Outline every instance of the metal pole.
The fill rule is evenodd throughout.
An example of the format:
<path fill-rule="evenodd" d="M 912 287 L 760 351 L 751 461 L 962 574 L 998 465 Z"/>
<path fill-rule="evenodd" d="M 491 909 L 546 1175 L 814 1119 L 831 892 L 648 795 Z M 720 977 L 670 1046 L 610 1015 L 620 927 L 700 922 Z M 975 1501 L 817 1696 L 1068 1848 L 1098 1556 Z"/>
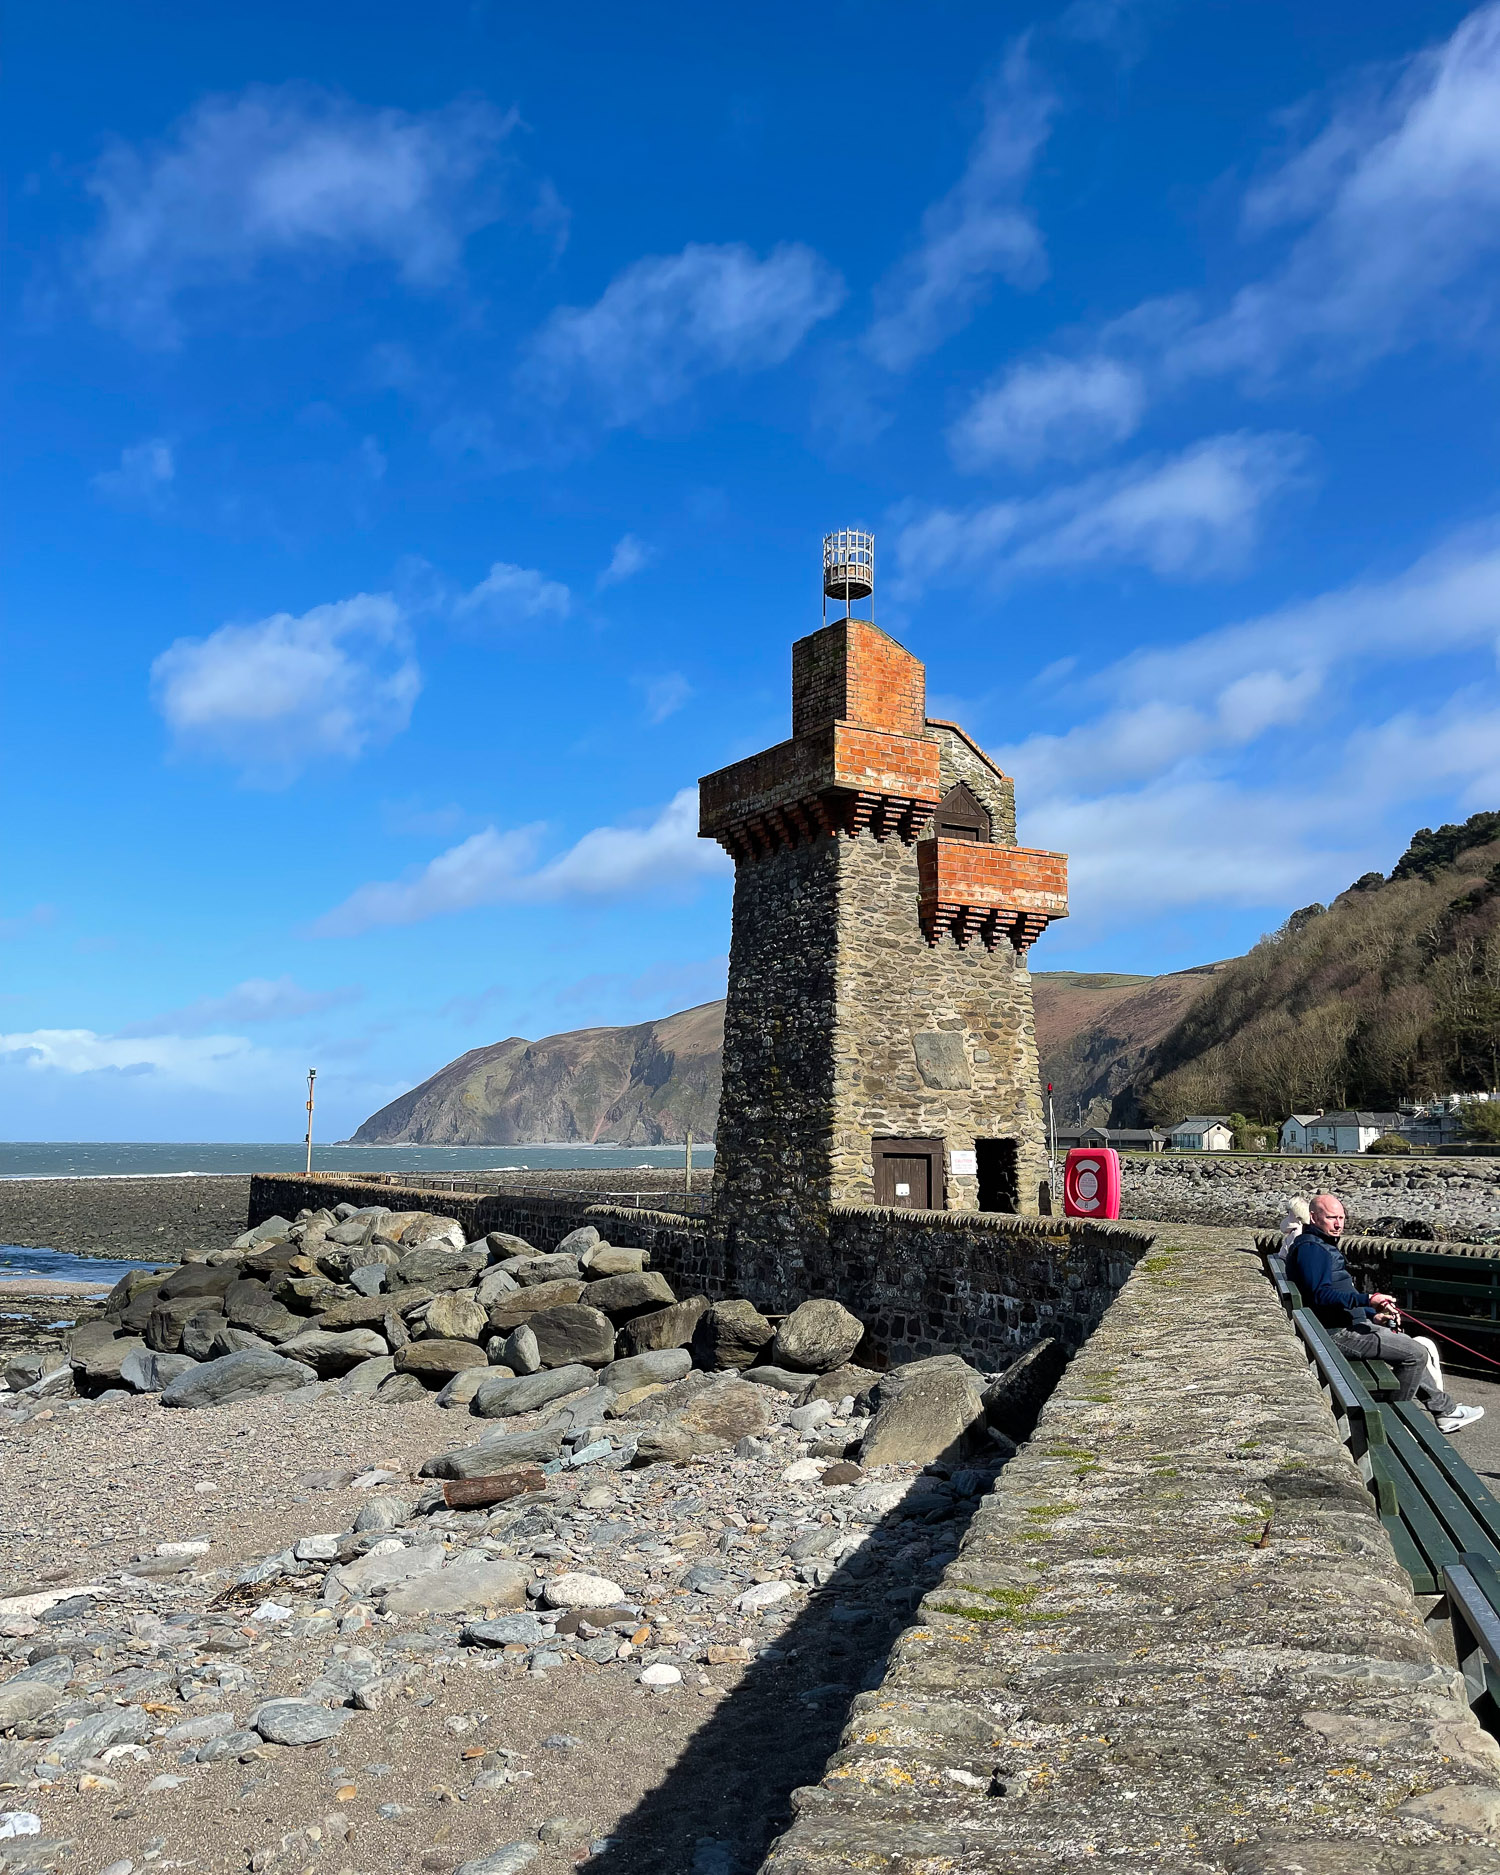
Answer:
<path fill-rule="evenodd" d="M 685 1146 L 685 1193 L 690 1197 L 692 1190 L 692 1160 L 693 1138 L 692 1130 L 690 1126 L 686 1131 Z"/>
<path fill-rule="evenodd" d="M 1048 1136 L 1049 1182 L 1053 1188 L 1054 1202 L 1056 1201 L 1057 1169 L 1056 1160 L 1055 1119 L 1053 1084 L 1047 1083 L 1048 1112 Z"/>
<path fill-rule="evenodd" d="M 308 1074 L 308 1096 L 306 1104 L 307 1118 L 307 1129 L 305 1137 L 306 1150 L 306 1174 L 310 1176 L 312 1168 L 312 1136 L 314 1101 L 314 1085 L 317 1069 L 309 1069 Z"/>

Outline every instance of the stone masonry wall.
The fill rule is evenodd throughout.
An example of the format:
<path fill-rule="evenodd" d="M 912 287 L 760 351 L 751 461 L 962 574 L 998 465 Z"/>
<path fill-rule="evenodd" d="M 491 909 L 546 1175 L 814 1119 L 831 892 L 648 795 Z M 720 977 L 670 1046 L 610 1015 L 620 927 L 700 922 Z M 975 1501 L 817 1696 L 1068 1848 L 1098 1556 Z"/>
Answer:
<path fill-rule="evenodd" d="M 1426 1235 L 1406 1228 L 1414 1220 L 1431 1227 L 1438 1238 L 1476 1242 L 1500 1240 L 1500 1159 L 1240 1157 L 1212 1154 L 1123 1155 L 1122 1160 L 1122 1214 L 1127 1217 L 1271 1228 L 1277 1222 L 1278 1205 L 1286 1198 L 1331 1190 L 1343 1199 L 1352 1230 L 1391 1236 Z M 1377 1232 L 1374 1227 L 1382 1220 L 1399 1220 Z"/>
<path fill-rule="evenodd" d="M 916 848 L 861 837 L 837 847 L 841 924 L 838 958 L 838 1020 L 834 1036 L 835 1082 L 832 1195 L 836 1202 L 869 1205 L 875 1201 L 871 1136 L 942 1136 L 951 1150 L 972 1150 L 978 1136 L 1017 1140 L 1022 1209 L 1035 1213 L 1039 1186 L 1047 1177 L 1030 979 L 1024 961 L 1005 943 L 992 952 L 977 944 L 962 950 L 948 938 L 930 948 L 917 916 L 918 886 Z M 913 1038 L 922 1032 L 961 1036 L 966 1087 L 932 1087 L 918 1068 Z M 977 1210 L 977 1178 L 948 1173 L 947 1209 Z"/>
<path fill-rule="evenodd" d="M 793 1793 L 796 1820 L 763 1864 L 763 1875 L 915 1875 L 918 1870 L 1059 1875 L 1094 1866 L 1130 1875 L 1487 1875 L 1500 1868 L 1500 1749 L 1469 1714 L 1459 1672 L 1441 1662 L 1318 1387 L 1254 1257 L 1214 1248 L 1173 1250 L 1165 1236 L 1133 1273 L 972 1521 L 957 1558 L 894 1647 L 883 1684 L 859 1696 L 821 1784 Z"/>
<path fill-rule="evenodd" d="M 940 786 L 944 793 L 962 781 L 991 814 L 993 839 L 999 844 L 1015 846 L 1017 842 L 1016 808 L 1013 781 L 996 770 L 957 727 L 943 722 L 929 721 L 927 731 L 938 741 L 940 752 Z"/>

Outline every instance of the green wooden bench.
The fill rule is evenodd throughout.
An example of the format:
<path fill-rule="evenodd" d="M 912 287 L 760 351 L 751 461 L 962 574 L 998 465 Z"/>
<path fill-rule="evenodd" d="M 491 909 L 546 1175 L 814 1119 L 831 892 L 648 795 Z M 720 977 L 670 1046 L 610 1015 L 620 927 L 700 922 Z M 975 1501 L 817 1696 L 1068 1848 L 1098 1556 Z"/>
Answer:
<path fill-rule="evenodd" d="M 1475 1344 L 1479 1350 L 1496 1359 L 1500 1352 L 1500 1257 L 1458 1255 L 1402 1249 L 1389 1254 L 1382 1280 L 1402 1306 L 1439 1330 Z M 1461 1362 L 1461 1355 L 1447 1357 Z"/>
<path fill-rule="evenodd" d="M 1464 1676 L 1470 1707 L 1490 1731 L 1500 1730 L 1500 1611 L 1500 1575 L 1485 1556 L 1465 1554 L 1443 1570 L 1445 1590 L 1450 1607 L 1457 1661 Z"/>

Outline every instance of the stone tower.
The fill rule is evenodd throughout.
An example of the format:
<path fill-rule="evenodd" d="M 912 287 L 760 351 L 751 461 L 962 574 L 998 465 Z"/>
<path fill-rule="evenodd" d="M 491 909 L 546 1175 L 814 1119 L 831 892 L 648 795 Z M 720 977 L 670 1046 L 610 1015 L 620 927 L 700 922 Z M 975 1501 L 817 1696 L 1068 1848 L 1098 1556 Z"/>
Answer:
<path fill-rule="evenodd" d="M 957 725 L 926 718 L 924 665 L 871 623 L 846 616 L 792 646 L 792 739 L 702 779 L 700 834 L 719 841 L 736 861 L 721 1108 L 716 1137 L 714 1224 L 727 1265 L 746 1277 L 799 1266 L 811 1239 L 824 1234 L 831 1204 L 886 1205 L 919 1209 L 1036 1211 L 1047 1172 L 1027 949 L 1050 920 L 1067 915 L 1065 857 L 1016 845 L 1013 784 Z"/>

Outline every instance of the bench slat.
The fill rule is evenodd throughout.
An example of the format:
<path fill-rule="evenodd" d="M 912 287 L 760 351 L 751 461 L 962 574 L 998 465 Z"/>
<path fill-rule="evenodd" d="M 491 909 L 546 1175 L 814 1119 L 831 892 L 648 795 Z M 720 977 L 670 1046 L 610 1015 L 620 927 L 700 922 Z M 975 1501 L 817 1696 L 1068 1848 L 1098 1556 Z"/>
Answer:
<path fill-rule="evenodd" d="M 1396 1406 L 1377 1409 L 1385 1420 L 1390 1449 L 1412 1477 L 1431 1512 L 1432 1518 L 1441 1524 L 1444 1539 L 1441 1548 L 1435 1547 L 1415 1504 L 1408 1505 L 1403 1496 L 1403 1514 L 1407 1516 L 1429 1562 L 1444 1563 L 1465 1550 L 1500 1556 L 1493 1539 L 1444 1474 L 1430 1459 Z"/>
<path fill-rule="evenodd" d="M 1500 1552 L 1500 1502 L 1454 1447 L 1449 1438 L 1436 1427 L 1430 1414 L 1415 1401 L 1397 1403 L 1395 1410 L 1403 1422 L 1486 1530 L 1490 1541 Z"/>

